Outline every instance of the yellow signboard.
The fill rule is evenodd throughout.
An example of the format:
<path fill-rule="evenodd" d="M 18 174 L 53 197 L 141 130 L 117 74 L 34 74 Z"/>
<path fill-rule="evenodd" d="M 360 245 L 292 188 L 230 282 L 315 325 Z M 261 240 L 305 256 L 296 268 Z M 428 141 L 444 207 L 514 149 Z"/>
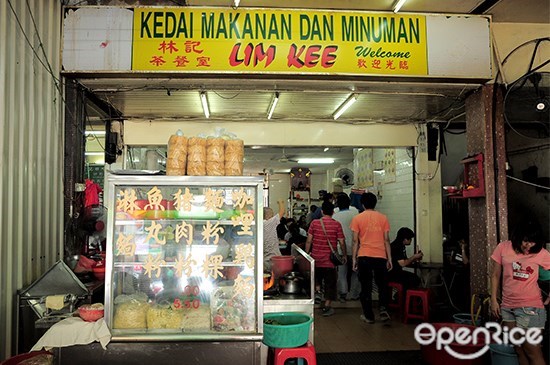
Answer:
<path fill-rule="evenodd" d="M 176 71 L 190 72 L 285 73 L 345 74 L 356 75 L 427 75 L 426 18 L 420 15 L 402 15 L 387 13 L 328 11 L 280 10 L 187 8 L 134 8 L 132 70 L 169 72 Z"/>

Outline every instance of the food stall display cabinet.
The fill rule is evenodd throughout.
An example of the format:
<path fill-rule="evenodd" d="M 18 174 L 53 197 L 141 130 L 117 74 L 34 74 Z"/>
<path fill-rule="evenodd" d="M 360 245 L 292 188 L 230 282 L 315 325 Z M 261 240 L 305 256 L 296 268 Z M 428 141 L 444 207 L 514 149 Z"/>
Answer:
<path fill-rule="evenodd" d="M 168 364 L 179 358 L 201 358 L 201 364 L 217 364 L 223 357 L 239 364 L 259 364 L 263 327 L 263 209 L 262 205 L 263 179 L 255 177 L 208 177 L 108 174 L 106 179 L 105 200 L 108 210 L 105 297 L 105 320 L 112 334 L 112 341 L 102 355 L 103 359 L 117 357 L 116 352 L 123 352 L 126 363 L 132 360 L 142 363 L 144 348 L 148 353 L 148 357 L 158 363 Z M 94 350 L 94 346 L 74 346 L 60 354 L 61 358 L 68 358 L 69 351 L 81 355 Z M 98 360 L 85 359 L 86 364 L 99 364 Z"/>

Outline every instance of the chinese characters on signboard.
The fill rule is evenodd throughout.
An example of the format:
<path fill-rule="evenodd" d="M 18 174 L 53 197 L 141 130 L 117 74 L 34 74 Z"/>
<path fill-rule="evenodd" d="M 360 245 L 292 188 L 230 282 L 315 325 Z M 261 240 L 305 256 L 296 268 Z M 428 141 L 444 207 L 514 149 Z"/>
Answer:
<path fill-rule="evenodd" d="M 387 75 L 427 75 L 427 70 L 426 16 L 360 12 L 239 9 L 234 10 L 179 8 L 134 8 L 132 63 L 132 70 L 212 72 L 252 72 L 325 73 Z"/>

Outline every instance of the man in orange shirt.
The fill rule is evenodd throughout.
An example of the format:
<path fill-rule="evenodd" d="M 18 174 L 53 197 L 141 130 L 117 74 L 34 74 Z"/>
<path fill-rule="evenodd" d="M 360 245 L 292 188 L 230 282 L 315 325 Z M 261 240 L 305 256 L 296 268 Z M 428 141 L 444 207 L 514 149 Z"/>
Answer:
<path fill-rule="evenodd" d="M 360 299 L 363 311 L 362 320 L 367 323 L 374 323 L 374 314 L 372 308 L 372 288 L 373 277 L 378 288 L 379 296 L 379 310 L 380 320 L 384 322 L 390 319 L 387 308 L 389 302 L 388 283 L 387 275 L 392 266 L 391 251 L 389 237 L 390 226 L 386 216 L 374 210 L 377 202 L 376 196 L 371 193 L 363 193 L 361 197 L 361 203 L 366 210 L 352 219 L 350 227 L 353 232 L 353 245 L 352 250 L 353 270 L 358 271 L 359 279 L 361 286 L 361 294 Z"/>

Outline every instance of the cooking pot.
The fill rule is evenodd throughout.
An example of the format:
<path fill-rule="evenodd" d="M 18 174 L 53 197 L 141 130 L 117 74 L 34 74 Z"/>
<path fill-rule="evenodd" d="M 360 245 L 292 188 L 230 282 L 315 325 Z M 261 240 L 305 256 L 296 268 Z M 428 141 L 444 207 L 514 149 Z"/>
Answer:
<path fill-rule="evenodd" d="M 282 293 L 291 294 L 299 294 L 302 292 L 302 288 L 303 278 L 300 273 L 294 272 L 289 272 L 279 279 L 279 288 Z"/>
<path fill-rule="evenodd" d="M 281 277 L 286 274 L 292 271 L 294 264 L 294 256 L 273 256 L 271 258 L 272 270 L 274 275 L 276 279 Z"/>

